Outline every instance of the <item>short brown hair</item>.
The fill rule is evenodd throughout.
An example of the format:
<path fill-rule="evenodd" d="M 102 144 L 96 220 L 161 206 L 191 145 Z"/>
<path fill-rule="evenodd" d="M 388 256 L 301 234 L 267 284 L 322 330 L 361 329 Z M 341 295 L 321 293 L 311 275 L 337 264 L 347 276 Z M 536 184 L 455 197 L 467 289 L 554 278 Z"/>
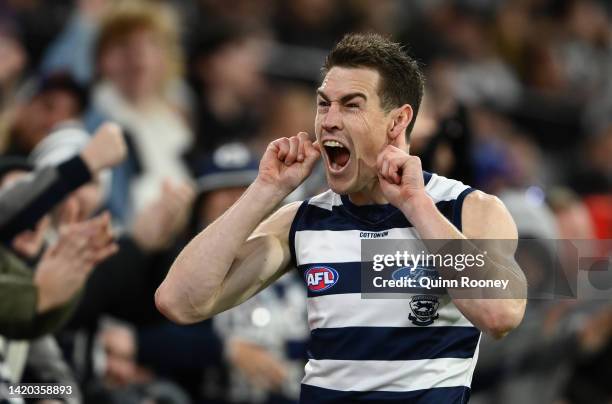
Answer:
<path fill-rule="evenodd" d="M 356 68 L 361 67 L 371 68 L 379 72 L 380 78 L 378 93 L 381 100 L 381 107 L 387 112 L 402 105 L 410 104 L 414 112 L 413 118 L 406 130 L 406 138 L 409 139 L 420 105 L 424 89 L 424 78 L 417 61 L 410 57 L 402 46 L 378 34 L 372 33 L 351 33 L 344 36 L 335 46 L 327 56 L 323 69 L 325 73 L 335 66 Z"/>

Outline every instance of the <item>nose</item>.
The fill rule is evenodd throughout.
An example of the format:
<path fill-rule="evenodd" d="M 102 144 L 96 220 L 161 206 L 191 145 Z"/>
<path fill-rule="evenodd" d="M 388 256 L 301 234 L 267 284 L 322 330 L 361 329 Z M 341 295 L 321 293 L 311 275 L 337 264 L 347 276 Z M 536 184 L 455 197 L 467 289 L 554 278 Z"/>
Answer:
<path fill-rule="evenodd" d="M 339 106 L 337 102 L 332 102 L 330 105 L 328 110 L 324 116 L 322 120 L 322 129 L 328 132 L 333 132 L 337 130 L 341 130 L 343 124 L 342 119 L 342 115 Z"/>

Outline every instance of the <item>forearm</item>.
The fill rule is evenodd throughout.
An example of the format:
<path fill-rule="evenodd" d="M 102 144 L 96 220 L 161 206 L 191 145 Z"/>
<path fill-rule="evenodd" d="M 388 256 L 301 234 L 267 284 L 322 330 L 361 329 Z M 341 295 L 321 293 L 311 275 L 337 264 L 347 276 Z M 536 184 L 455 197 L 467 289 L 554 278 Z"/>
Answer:
<path fill-rule="evenodd" d="M 56 167 L 44 167 L 33 173 L 30 177 L 18 182 L 0 194 L 0 240 L 8 242 L 16 235 L 22 231 L 32 227 L 58 203 L 71 192 L 87 182 L 91 179 L 91 175 L 84 161 L 77 156 Z"/>
<path fill-rule="evenodd" d="M 206 317 L 204 308 L 214 299 L 234 262 L 240 253 L 247 239 L 264 218 L 268 216 L 284 197 L 281 193 L 255 182 L 247 190 L 238 201 L 219 218 L 192 239 L 175 260 L 166 278 L 156 293 L 156 302 L 162 311 L 177 321 L 195 321 Z"/>
<path fill-rule="evenodd" d="M 18 282 L 0 282 L 0 295 L 8 297 L 3 303 L 0 312 L 0 334 L 10 338 L 19 339 L 32 339 L 56 331 L 67 321 L 74 309 L 80 295 L 78 293 L 63 305 L 41 312 L 38 308 L 38 288 L 30 281 L 22 280 Z"/>

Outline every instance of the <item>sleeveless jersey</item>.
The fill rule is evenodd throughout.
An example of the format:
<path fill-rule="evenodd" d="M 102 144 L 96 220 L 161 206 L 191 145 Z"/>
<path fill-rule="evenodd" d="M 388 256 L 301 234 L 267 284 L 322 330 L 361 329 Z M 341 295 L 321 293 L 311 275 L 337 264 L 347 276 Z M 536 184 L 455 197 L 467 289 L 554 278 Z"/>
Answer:
<path fill-rule="evenodd" d="M 301 203 L 291 227 L 289 241 L 293 260 L 308 289 L 307 309 L 311 338 L 308 351 L 309 359 L 302 382 L 301 403 L 417 403 L 422 404 L 465 403 L 469 400 L 471 379 L 477 361 L 480 331 L 470 323 L 455 306 L 448 295 L 425 296 L 417 294 L 411 297 L 435 302 L 430 322 L 414 321 L 410 299 L 363 299 L 361 295 L 361 238 L 416 239 L 419 235 L 400 210 L 390 205 L 355 206 L 346 195 L 340 195 L 329 190 Z M 424 172 L 425 188 L 440 212 L 460 230 L 463 199 L 474 189 L 455 180 Z"/>

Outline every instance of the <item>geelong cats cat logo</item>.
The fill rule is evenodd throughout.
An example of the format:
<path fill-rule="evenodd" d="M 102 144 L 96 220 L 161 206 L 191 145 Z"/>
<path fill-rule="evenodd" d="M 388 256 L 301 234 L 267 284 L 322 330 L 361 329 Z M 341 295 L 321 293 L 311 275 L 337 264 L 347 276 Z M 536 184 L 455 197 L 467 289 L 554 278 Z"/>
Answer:
<path fill-rule="evenodd" d="M 426 326 L 432 324 L 440 316 L 437 312 L 439 305 L 438 297 L 431 295 L 416 295 L 411 298 L 410 307 L 412 314 L 409 314 L 409 318 L 413 324 L 420 326 Z"/>

